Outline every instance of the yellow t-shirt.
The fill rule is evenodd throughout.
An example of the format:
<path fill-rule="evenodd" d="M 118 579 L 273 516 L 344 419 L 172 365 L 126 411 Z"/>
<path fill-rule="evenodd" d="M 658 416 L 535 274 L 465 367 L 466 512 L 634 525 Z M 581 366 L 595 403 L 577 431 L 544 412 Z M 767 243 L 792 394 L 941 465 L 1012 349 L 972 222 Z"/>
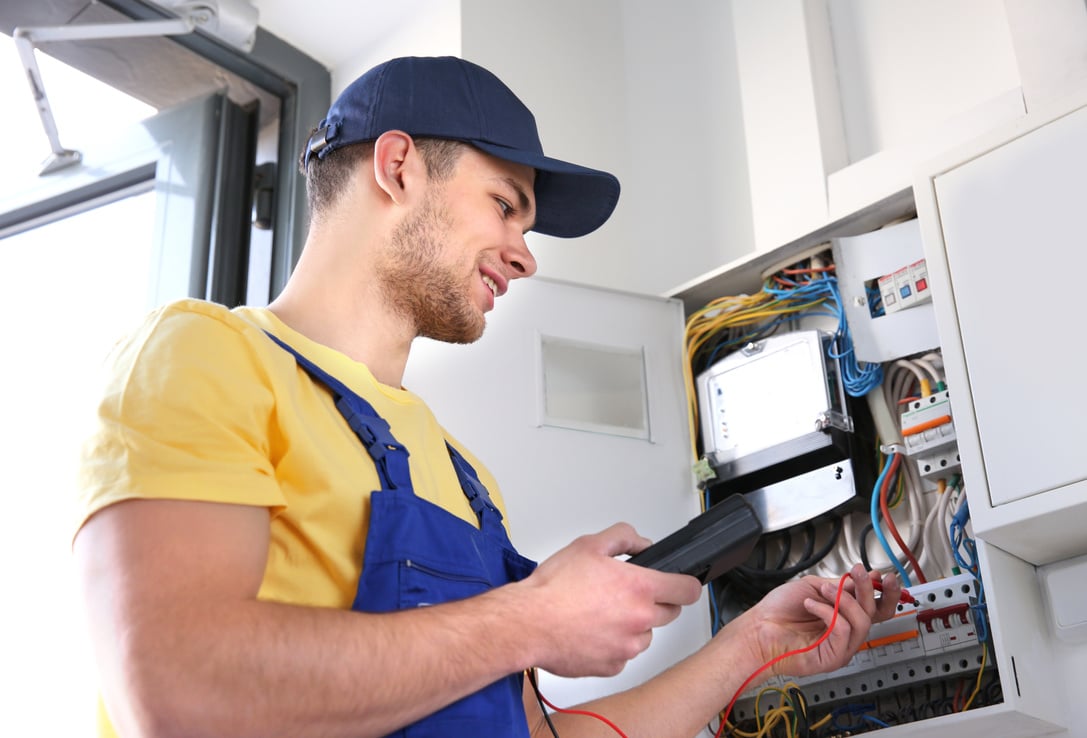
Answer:
<path fill-rule="evenodd" d="M 272 333 L 371 403 L 409 453 L 410 471 L 415 493 L 473 524 L 479 524 L 462 491 L 445 446 L 447 438 L 471 463 L 504 516 L 505 510 L 495 480 L 482 464 L 446 434 L 424 402 L 410 391 L 380 384 L 365 366 L 288 328 L 266 309 L 234 308 L 186 299 L 158 309 L 133 333 L 114 348 L 95 430 L 83 449 L 77 526 L 107 505 L 133 498 L 200 500 L 262 506 L 271 509 L 271 536 L 266 570 L 259 595 L 264 600 L 349 609 L 355 596 L 369 520 L 369 493 L 381 487 L 372 459 L 336 409 L 331 394 L 296 364 L 294 357 L 273 342 L 263 331 Z"/>

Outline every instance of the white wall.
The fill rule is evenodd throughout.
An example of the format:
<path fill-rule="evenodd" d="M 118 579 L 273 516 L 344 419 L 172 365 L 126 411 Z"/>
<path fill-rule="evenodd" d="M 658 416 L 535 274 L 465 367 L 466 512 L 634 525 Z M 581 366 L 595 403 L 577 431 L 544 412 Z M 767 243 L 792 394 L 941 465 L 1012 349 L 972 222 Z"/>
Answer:
<path fill-rule="evenodd" d="M 622 244 L 616 287 L 657 294 L 748 253 L 753 240 L 748 169 L 732 21 L 727 2 L 700 0 L 666 4 L 651 0 L 628 0 L 624 5 L 625 46 L 630 172 L 624 194 L 626 212 L 632 225 L 630 244 Z"/>
<path fill-rule="evenodd" d="M 616 274 L 627 270 L 620 262 L 633 229 L 625 190 L 632 180 L 625 118 L 626 92 L 621 0 L 556 0 L 545 3 L 513 3 L 500 0 L 464 0 L 462 23 L 464 56 L 491 69 L 506 82 L 535 114 L 545 152 L 555 157 L 615 173 L 624 187 L 615 215 L 599 231 L 574 241 L 535 235 L 530 240 L 542 275 L 610 286 L 622 281 Z"/>
<path fill-rule="evenodd" d="M 463 54 L 493 70 L 509 84 L 535 113 L 545 149 L 552 155 L 614 172 L 624 186 L 615 216 L 597 232 L 575 242 L 536 235 L 532 242 L 543 276 L 645 293 L 656 294 L 748 251 L 751 243 L 750 213 L 734 53 L 727 6 L 715 0 L 665 4 L 651 0 L 604 1 L 554 0 L 545 4 L 504 2 L 500 0 L 463 0 Z"/>
<path fill-rule="evenodd" d="M 616 215 L 597 232 L 574 242 L 533 235 L 542 276 L 658 295 L 751 253 L 772 249 L 860 206 L 907 186 L 916 162 L 1023 112 L 1019 61 L 1028 61 L 1033 84 L 1058 74 L 1075 81 L 1067 60 L 1081 51 L 1073 40 L 1062 45 L 1062 57 L 1047 61 L 1046 31 L 1086 22 L 1080 0 L 984 0 L 896 2 L 849 0 L 697 0 L 666 4 L 651 0 L 553 0 L 545 4 L 496 0 L 412 0 L 405 9 L 403 22 L 378 35 L 358 56 L 332 70 L 335 92 L 375 62 L 396 54 L 460 54 L 494 70 L 534 110 L 545 147 L 550 154 L 614 172 L 624 185 Z M 1015 34 L 1008 17 L 1031 13 L 1029 44 Z"/>
<path fill-rule="evenodd" d="M 992 128 L 1010 116 L 1023 115 L 1015 53 L 1002 0 L 968 0 L 952 3 L 933 0 L 905 3 L 846 0 L 734 0 L 730 4 L 734 16 L 749 165 L 756 251 L 770 250 L 810 232 L 825 223 L 908 187 L 917 160 Z M 1015 94 L 1009 103 L 1001 98 L 1011 89 Z"/>
<path fill-rule="evenodd" d="M 336 97 L 354 79 L 377 64 L 398 56 L 425 56 L 460 55 L 460 24 L 461 8 L 459 0 L 396 0 L 399 13 L 385 13 L 379 27 L 374 22 L 374 12 L 361 1 L 355 7 L 355 15 L 350 17 L 338 17 L 334 23 L 344 33 L 352 34 L 358 38 L 358 54 L 331 69 L 332 98 Z"/>
<path fill-rule="evenodd" d="M 334 94 L 372 65 L 394 55 L 456 53 L 492 69 L 533 111 L 548 154 L 614 172 L 624 188 L 614 217 L 598 231 L 573 242 L 534 234 L 530 239 L 544 276 L 656 295 L 749 251 L 752 242 L 745 148 L 728 6 L 716 0 L 701 0 L 669 5 L 649 0 L 553 0 L 547 3 L 512 3 L 501 0 L 416 0 L 411 18 L 381 34 L 381 46 L 369 46 L 358 56 L 332 70 Z"/>
<path fill-rule="evenodd" d="M 1020 85 L 1010 29 L 1002 0 L 918 0 L 908 3 L 859 3 L 854 0 L 829 0 L 828 6 L 834 42 L 836 64 L 850 164 L 884 150 L 907 145 L 952 118 L 963 114 Z"/>

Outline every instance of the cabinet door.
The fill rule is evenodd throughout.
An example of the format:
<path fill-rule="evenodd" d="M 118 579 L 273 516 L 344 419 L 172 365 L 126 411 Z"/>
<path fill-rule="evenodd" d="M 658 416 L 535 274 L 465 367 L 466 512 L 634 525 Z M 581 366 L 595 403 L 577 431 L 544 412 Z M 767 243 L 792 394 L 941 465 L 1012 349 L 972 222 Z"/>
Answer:
<path fill-rule="evenodd" d="M 931 230 L 925 246 L 950 299 L 935 300 L 953 390 L 952 401 L 965 469 L 974 480 L 971 498 L 975 525 L 991 542 L 1037 565 L 1087 552 L 1082 530 L 1087 520 L 1087 458 L 1079 447 L 1082 420 L 1087 414 L 1087 393 L 1082 392 L 1085 307 L 1081 290 L 1067 279 L 1082 259 L 1085 238 L 1084 205 L 1087 200 L 1087 106 L 1025 124 L 1006 139 L 978 149 L 930 179 L 938 230 Z"/>
<path fill-rule="evenodd" d="M 524 555 L 541 560 L 579 536 L 625 520 L 646 536 L 657 541 L 698 514 L 701 505 L 690 474 L 691 455 L 682 377 L 683 306 L 679 301 L 629 294 L 537 278 L 513 283 L 509 293 L 498 300 L 481 341 L 467 347 L 418 340 L 403 384 L 426 399 L 449 432 L 473 450 L 498 478 L 506 502 L 514 541 Z M 541 690 L 553 703 L 564 706 L 630 687 L 686 656 L 709 638 L 709 611 L 706 601 L 688 607 L 677 621 L 656 633 L 651 647 L 615 678 L 568 680 L 542 675 Z"/>

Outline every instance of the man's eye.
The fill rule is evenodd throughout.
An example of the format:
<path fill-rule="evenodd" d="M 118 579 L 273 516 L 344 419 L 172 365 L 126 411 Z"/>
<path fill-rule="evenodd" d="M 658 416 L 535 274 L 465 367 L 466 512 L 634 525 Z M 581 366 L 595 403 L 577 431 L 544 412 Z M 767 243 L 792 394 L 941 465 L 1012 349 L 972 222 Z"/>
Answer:
<path fill-rule="evenodd" d="M 496 198 L 497 203 L 498 202 L 503 216 L 509 216 L 513 211 L 513 207 L 507 202 L 501 198 Z"/>

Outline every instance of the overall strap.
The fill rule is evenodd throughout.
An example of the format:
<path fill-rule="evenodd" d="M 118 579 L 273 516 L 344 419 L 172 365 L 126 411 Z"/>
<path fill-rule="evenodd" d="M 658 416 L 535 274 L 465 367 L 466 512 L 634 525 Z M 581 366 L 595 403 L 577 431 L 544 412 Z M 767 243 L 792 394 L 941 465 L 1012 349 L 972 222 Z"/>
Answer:
<path fill-rule="evenodd" d="M 366 400 L 356 394 L 341 382 L 274 335 L 266 331 L 271 339 L 294 356 L 299 365 L 314 379 L 327 387 L 334 395 L 336 407 L 362 442 L 375 464 L 384 490 L 405 490 L 414 494 L 408 462 L 409 451 L 392 436 L 390 426 Z M 481 524 L 481 529 L 489 529 L 495 524 L 501 524 L 502 516 L 471 464 L 446 440 L 446 446 L 462 489 Z"/>
<path fill-rule="evenodd" d="M 469 462 L 450 444 L 446 442 L 451 459 L 464 493 L 468 499 L 472 509 L 480 520 L 482 528 L 486 529 L 489 522 L 500 524 L 503 518 L 501 513 L 493 502 L 485 486 L 479 479 L 477 474 Z"/>
<path fill-rule="evenodd" d="M 378 475 L 385 490 L 405 489 L 413 493 L 408 462 L 409 453 L 406 447 L 399 443 L 392 434 L 389 425 L 368 402 L 283 341 L 266 331 L 271 339 L 294 356 L 297 362 L 316 380 L 327 387 L 334 395 L 336 407 L 359 438 L 376 465 Z"/>

